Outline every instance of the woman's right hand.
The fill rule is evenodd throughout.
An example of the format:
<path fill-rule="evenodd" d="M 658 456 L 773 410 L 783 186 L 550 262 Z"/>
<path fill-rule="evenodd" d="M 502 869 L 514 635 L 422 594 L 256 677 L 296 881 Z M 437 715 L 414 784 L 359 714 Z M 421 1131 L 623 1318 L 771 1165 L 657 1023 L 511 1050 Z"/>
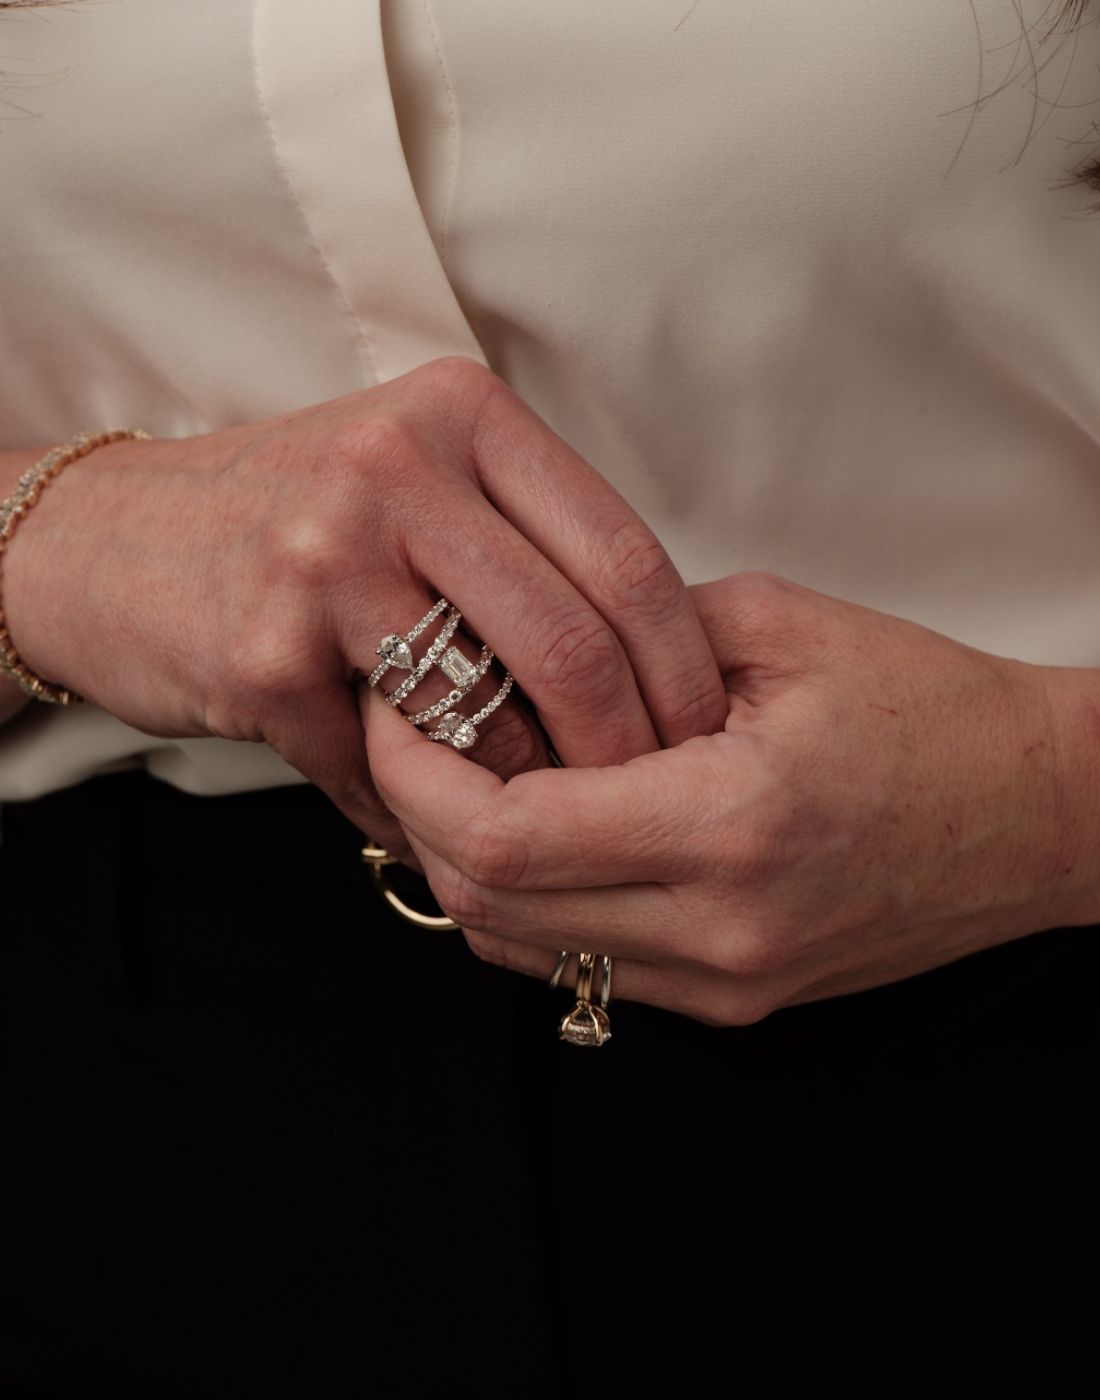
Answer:
<path fill-rule="evenodd" d="M 365 712 L 352 677 L 373 670 L 380 637 L 408 630 L 443 594 L 514 675 L 565 764 L 605 765 L 723 727 L 727 703 L 719 671 L 682 582 L 656 538 L 620 496 L 496 377 L 472 360 L 448 357 L 386 384 L 256 423 L 191 438 L 116 443 L 67 468 L 20 525 L 4 559 L 5 606 L 13 639 L 27 666 L 147 733 L 165 736 L 215 736 L 266 742 L 325 792 L 352 821 L 400 855 L 410 848 L 371 784 L 364 740 Z M 474 755 L 506 775 L 546 762 L 539 722 L 509 701 L 487 721 Z M 491 671 L 472 695 L 476 705 L 500 683 Z M 426 678 L 416 693 L 417 707 L 438 697 Z"/>

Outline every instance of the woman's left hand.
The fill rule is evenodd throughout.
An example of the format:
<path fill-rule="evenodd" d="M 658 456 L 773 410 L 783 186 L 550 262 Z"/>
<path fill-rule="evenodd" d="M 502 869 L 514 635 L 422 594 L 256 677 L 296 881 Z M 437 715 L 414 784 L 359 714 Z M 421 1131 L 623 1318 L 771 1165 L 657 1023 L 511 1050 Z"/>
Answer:
<path fill-rule="evenodd" d="M 504 781 L 375 706 L 367 724 L 374 780 L 410 835 L 440 904 L 461 926 L 478 956 L 539 977 L 549 976 L 560 948 L 614 955 L 615 996 L 666 1007 L 715 1025 L 750 1024 L 777 1008 L 889 983 L 1041 929 L 1100 919 L 1096 821 L 1082 816 L 1096 810 L 1099 673 L 1030 666 L 977 651 L 913 624 L 822 595 L 770 575 L 741 574 L 691 590 L 724 678 L 730 707 L 723 731 L 607 768 L 542 770 Z"/>

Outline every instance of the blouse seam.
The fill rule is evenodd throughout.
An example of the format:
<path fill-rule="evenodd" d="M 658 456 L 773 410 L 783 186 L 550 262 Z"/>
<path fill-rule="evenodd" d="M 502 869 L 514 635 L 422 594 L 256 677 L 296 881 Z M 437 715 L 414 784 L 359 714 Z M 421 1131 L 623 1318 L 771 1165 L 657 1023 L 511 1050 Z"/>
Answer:
<path fill-rule="evenodd" d="M 446 176 L 446 193 L 439 235 L 438 256 L 441 267 L 447 273 L 447 238 L 456 193 L 458 161 L 458 124 L 456 95 L 444 57 L 430 1 L 423 0 L 423 6 L 432 43 L 439 66 L 449 107 L 448 126 L 449 155 Z"/>
<path fill-rule="evenodd" d="M 330 281 L 346 318 L 351 324 L 355 338 L 368 363 L 374 384 L 381 383 L 377 359 L 363 323 L 355 311 L 341 282 L 315 234 L 302 200 L 294 184 L 280 149 L 264 94 L 259 72 L 256 31 L 260 7 L 259 2 L 253 6 L 250 57 L 253 85 L 259 109 L 272 151 L 276 167 L 299 214 L 308 245 L 313 249 Z"/>

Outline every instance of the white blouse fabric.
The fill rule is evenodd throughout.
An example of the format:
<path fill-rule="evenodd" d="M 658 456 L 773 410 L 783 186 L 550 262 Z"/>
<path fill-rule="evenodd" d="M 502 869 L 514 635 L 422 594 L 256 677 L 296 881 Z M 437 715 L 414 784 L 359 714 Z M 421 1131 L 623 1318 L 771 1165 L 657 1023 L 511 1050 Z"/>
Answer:
<path fill-rule="evenodd" d="M 993 652 L 1041 663 L 1100 665 L 1100 217 L 1087 212 L 1095 195 L 1066 177 L 1098 140 L 1100 27 L 1091 15 L 1071 34 L 1044 0 L 831 0 L 790 8 L 762 0 L 558 0 L 553 6 L 492 0 L 111 0 L 0 17 L 0 447 L 52 446 L 86 427 L 137 425 L 161 436 L 199 434 L 371 386 L 450 352 L 483 359 L 624 494 L 653 527 L 690 583 L 756 567 L 916 621 Z M 33 705 L 0 731 L 0 799 L 26 798 L 136 763 L 189 792 L 230 792 L 299 780 L 270 749 L 221 741 L 151 739 L 98 710 Z"/>

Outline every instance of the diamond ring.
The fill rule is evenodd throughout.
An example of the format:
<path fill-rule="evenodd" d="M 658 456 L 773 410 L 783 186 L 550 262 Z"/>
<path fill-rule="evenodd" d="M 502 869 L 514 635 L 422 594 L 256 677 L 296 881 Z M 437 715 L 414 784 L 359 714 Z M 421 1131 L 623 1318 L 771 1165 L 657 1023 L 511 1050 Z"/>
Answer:
<path fill-rule="evenodd" d="M 367 676 L 367 685 L 374 688 L 391 667 L 412 670 L 414 665 L 410 644 L 445 610 L 451 606 L 446 599 L 441 598 L 425 616 L 406 634 L 391 634 L 383 638 L 375 653 L 383 659 Z"/>
<path fill-rule="evenodd" d="M 475 687 L 487 672 L 494 658 L 494 654 L 488 646 L 484 646 L 478 663 L 472 664 L 456 647 L 450 646 L 439 660 L 439 667 L 454 684 L 454 688 L 441 700 L 415 714 L 405 715 L 411 724 L 419 727 L 447 712 Z"/>
<path fill-rule="evenodd" d="M 387 702 L 395 708 L 410 694 L 428 672 L 440 659 L 458 626 L 461 615 L 457 608 L 451 606 L 443 627 L 418 664 L 411 665 L 411 651 L 409 655 L 410 673 L 394 690 L 386 695 Z"/>
<path fill-rule="evenodd" d="M 597 954 L 581 952 L 578 956 L 578 971 L 575 990 L 577 1001 L 573 1009 L 563 1017 L 559 1027 L 559 1036 L 564 1042 L 580 1046 L 600 1046 L 612 1037 L 607 1009 L 611 998 L 612 960 L 607 954 L 601 956 L 603 974 L 599 1006 L 594 1005 L 592 999 L 592 984 Z M 570 955 L 566 950 L 561 952 L 549 985 L 553 988 L 557 987 Z"/>
<path fill-rule="evenodd" d="M 475 715 L 467 717 L 454 712 L 446 713 L 428 736 L 432 741 L 446 742 L 456 749 L 463 750 L 471 748 L 478 738 L 477 726 L 498 708 L 507 697 L 514 683 L 513 677 L 507 672 L 499 690 Z M 408 716 L 414 721 L 416 716 Z"/>
<path fill-rule="evenodd" d="M 392 667 L 409 673 L 385 698 L 396 709 L 436 664 L 454 687 L 443 698 L 413 714 L 401 711 L 413 726 L 423 727 L 433 720 L 439 721 L 429 733 L 429 738 L 461 750 L 471 748 L 478 736 L 477 727 L 503 703 L 514 685 L 514 678 L 507 671 L 500 689 L 477 713 L 468 717 L 454 712 L 454 708 L 486 675 L 494 659 L 494 652 L 486 644 L 477 663 L 471 662 L 451 641 L 463 615 L 442 597 L 407 634 L 392 633 L 383 637 L 375 653 L 382 659 L 365 680 L 373 688 Z M 418 663 L 414 659 L 411 644 L 446 609 L 447 615 L 438 634 Z"/>

